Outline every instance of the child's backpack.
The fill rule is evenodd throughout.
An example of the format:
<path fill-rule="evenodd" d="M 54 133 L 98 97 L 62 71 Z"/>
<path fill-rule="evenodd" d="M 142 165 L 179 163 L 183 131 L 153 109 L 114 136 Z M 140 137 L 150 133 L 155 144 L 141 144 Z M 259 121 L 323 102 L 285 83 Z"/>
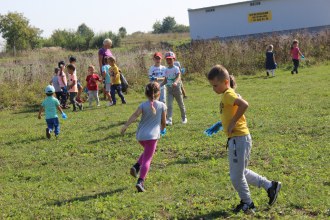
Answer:
<path fill-rule="evenodd" d="M 121 82 L 122 92 L 127 93 L 127 90 L 129 85 L 126 79 L 121 71 L 122 70 L 119 70 L 120 74 L 120 78 Z"/>

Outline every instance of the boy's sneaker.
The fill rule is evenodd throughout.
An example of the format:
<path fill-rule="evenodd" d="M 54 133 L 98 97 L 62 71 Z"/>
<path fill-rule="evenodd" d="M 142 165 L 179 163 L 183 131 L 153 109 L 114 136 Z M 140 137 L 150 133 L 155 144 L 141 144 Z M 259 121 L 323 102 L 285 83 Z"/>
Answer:
<path fill-rule="evenodd" d="M 272 185 L 267 191 L 269 199 L 269 205 L 273 205 L 276 201 L 278 194 L 281 188 L 281 182 L 273 181 L 272 180 Z"/>
<path fill-rule="evenodd" d="M 294 73 L 294 71 L 291 71 L 292 76 Z"/>
<path fill-rule="evenodd" d="M 50 129 L 48 128 L 46 128 L 46 136 L 49 140 L 51 138 Z"/>
<path fill-rule="evenodd" d="M 136 185 L 136 187 L 139 193 L 140 192 L 145 192 L 144 183 L 143 179 L 139 179 Z"/>
<path fill-rule="evenodd" d="M 166 125 L 170 125 L 168 126 L 172 125 L 172 121 L 168 120 L 166 120 Z"/>
<path fill-rule="evenodd" d="M 241 209 L 244 213 L 248 214 L 249 213 L 253 213 L 254 215 L 255 211 L 255 207 L 253 202 L 251 202 L 251 204 L 244 203 L 242 200 L 240 202 L 233 211 L 235 213 L 237 213 L 241 211 Z"/>
<path fill-rule="evenodd" d="M 109 102 L 108 105 L 108 106 L 112 106 L 113 104 L 113 102 Z"/>
<path fill-rule="evenodd" d="M 121 103 L 123 104 L 127 104 L 127 102 L 125 100 Z"/>
<path fill-rule="evenodd" d="M 80 110 L 83 110 L 83 105 L 80 103 L 78 106 Z"/>
<path fill-rule="evenodd" d="M 187 118 L 185 118 L 182 120 L 182 124 L 186 124 L 187 122 Z"/>

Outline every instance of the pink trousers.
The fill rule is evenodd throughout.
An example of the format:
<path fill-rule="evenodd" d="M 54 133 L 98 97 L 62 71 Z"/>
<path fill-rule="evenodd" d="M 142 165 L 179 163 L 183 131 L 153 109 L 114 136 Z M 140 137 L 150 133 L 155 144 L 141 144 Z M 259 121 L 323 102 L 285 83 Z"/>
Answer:
<path fill-rule="evenodd" d="M 154 155 L 156 149 L 157 143 L 158 140 L 145 140 L 143 141 L 139 141 L 139 143 L 143 146 L 144 150 L 144 151 L 140 156 L 139 161 L 138 159 L 138 164 L 140 164 L 140 178 L 144 180 L 145 180 L 146 177 L 149 170 L 153 155 Z"/>

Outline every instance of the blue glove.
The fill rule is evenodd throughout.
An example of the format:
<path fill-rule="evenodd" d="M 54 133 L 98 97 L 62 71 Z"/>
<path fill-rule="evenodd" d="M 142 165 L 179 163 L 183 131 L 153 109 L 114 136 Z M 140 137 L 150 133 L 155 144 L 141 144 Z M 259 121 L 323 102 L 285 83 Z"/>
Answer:
<path fill-rule="evenodd" d="M 222 123 L 221 121 L 220 121 L 216 123 L 209 128 L 204 131 L 204 134 L 208 136 L 211 136 L 216 133 L 220 130 L 223 130 Z"/>
<path fill-rule="evenodd" d="M 165 136 L 166 132 L 166 128 L 164 128 L 160 133 L 162 137 Z"/>
<path fill-rule="evenodd" d="M 61 114 L 63 119 L 67 119 L 67 116 L 63 111 L 62 114 Z"/>
<path fill-rule="evenodd" d="M 304 55 L 301 55 L 301 58 L 304 59 L 305 58 Z"/>
<path fill-rule="evenodd" d="M 184 74 L 185 72 L 185 68 L 181 68 L 181 74 Z"/>
<path fill-rule="evenodd" d="M 149 79 L 153 81 L 157 78 L 153 76 L 149 76 Z"/>

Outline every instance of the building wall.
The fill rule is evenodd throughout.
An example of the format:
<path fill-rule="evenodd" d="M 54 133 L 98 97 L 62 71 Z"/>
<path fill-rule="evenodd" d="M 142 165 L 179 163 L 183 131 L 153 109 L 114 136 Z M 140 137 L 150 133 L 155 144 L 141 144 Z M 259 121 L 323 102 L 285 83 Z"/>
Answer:
<path fill-rule="evenodd" d="M 246 35 L 269 32 L 290 30 L 313 27 L 328 26 L 330 25 L 330 0 L 262 0 L 258 1 L 250 1 L 197 9 L 188 9 L 191 39 L 204 39 L 228 37 Z M 268 19 L 270 20 L 259 21 L 257 19 Z M 249 14 L 251 20 L 249 21 Z"/>

